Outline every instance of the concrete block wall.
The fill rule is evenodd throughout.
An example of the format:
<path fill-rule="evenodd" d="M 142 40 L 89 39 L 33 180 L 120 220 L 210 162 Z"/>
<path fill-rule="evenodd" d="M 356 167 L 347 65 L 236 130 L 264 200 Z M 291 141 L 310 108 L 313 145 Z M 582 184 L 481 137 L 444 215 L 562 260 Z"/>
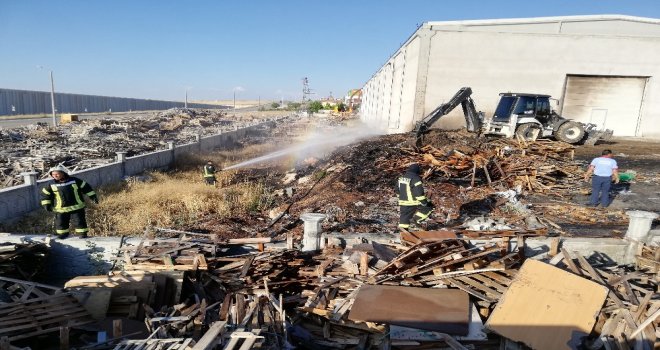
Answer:
<path fill-rule="evenodd" d="M 181 145 L 170 144 L 168 149 L 126 158 L 123 162 L 117 162 L 72 173 L 72 175 L 80 178 L 88 182 L 94 187 L 118 182 L 128 176 L 134 176 L 149 170 L 162 169 L 167 169 L 173 164 L 177 156 L 182 156 L 186 154 L 200 154 L 214 150 L 233 146 L 240 139 L 254 134 L 262 127 L 273 127 L 277 124 L 273 121 L 266 121 L 232 131 L 201 138 L 198 142 Z M 0 189 L 0 223 L 16 220 L 22 216 L 40 207 L 39 202 L 39 191 L 53 180 L 44 180 L 36 181 L 36 173 L 33 173 L 31 180 L 26 179 L 26 184 L 3 189 Z"/>
<path fill-rule="evenodd" d="M 0 189 L 0 223 L 10 218 L 19 217 L 29 212 L 35 207 L 36 196 L 34 190 L 34 186 L 28 185 L 21 185 L 8 188 Z"/>
<path fill-rule="evenodd" d="M 74 237 L 64 240 L 52 239 L 45 235 L 13 235 L 5 233 L 0 233 L 0 242 L 17 243 L 34 242 L 47 243 L 50 247 L 50 253 L 45 271 L 48 283 L 59 285 L 72 278 L 79 276 L 105 274 L 110 270 L 121 245 L 121 237 L 96 237 L 85 239 Z M 561 239 L 561 246 L 572 252 L 601 261 L 607 261 L 619 264 L 631 264 L 634 259 L 634 254 L 629 254 L 630 249 L 637 247 L 627 239 L 566 237 Z M 359 234 L 349 237 L 344 234 L 334 232 L 323 234 L 327 238 L 334 237 L 346 245 L 353 245 L 364 241 L 391 242 L 393 237 L 384 233 Z M 552 244 L 552 238 L 539 237 L 526 239 L 525 256 L 536 259 L 549 259 L 548 252 Z M 138 245 L 141 237 L 126 237 L 123 244 Z M 281 242 L 267 245 L 271 248 L 279 248 L 284 249 L 285 244 Z M 516 249 L 516 241 L 512 240 L 508 249 Z M 478 239 L 471 243 L 479 243 Z"/>

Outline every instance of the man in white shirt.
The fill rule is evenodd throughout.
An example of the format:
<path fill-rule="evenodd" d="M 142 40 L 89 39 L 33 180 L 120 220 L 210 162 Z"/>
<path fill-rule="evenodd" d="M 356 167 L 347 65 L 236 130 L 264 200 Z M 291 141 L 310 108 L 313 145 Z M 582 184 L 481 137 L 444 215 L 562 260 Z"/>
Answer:
<path fill-rule="evenodd" d="M 599 203 L 603 207 L 607 207 L 610 203 L 609 192 L 613 177 L 615 183 L 619 183 L 618 167 L 617 162 L 613 159 L 611 150 L 604 150 L 601 157 L 593 159 L 584 177 L 585 181 L 588 181 L 590 176 L 593 174 L 592 183 L 592 192 L 588 206 L 596 207 Z"/>

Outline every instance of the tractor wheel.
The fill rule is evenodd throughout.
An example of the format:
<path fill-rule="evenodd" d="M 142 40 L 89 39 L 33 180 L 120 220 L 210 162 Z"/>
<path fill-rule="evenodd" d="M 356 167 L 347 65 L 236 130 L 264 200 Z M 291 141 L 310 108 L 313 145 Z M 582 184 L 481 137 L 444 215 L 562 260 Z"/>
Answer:
<path fill-rule="evenodd" d="M 577 143 L 582 140 L 585 134 L 584 126 L 580 123 L 570 121 L 566 122 L 559 127 L 555 133 L 555 138 L 561 141 L 571 144 Z"/>
<path fill-rule="evenodd" d="M 515 132 L 516 136 L 520 136 L 523 140 L 528 141 L 535 141 L 538 137 L 541 131 L 537 124 L 531 123 L 525 123 L 517 126 L 516 130 Z"/>

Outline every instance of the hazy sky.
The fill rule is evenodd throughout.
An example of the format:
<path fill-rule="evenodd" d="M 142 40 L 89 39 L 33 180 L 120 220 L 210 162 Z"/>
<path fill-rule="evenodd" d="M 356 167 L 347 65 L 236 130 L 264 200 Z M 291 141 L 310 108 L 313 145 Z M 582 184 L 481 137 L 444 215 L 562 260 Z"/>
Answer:
<path fill-rule="evenodd" d="M 660 18 L 660 0 L 556 0 L 552 1 L 506 0 L 418 1 L 412 0 L 334 1 L 308 0 L 230 1 L 108 0 L 104 1 L 76 0 L 0 0 L 0 88 L 49 91 L 48 69 L 54 71 L 56 91 L 73 93 L 172 100 L 183 100 L 186 88 L 191 99 L 230 99 L 235 90 L 239 99 L 273 98 L 300 99 L 303 77 L 308 77 L 315 98 L 344 95 L 349 89 L 361 87 L 422 22 L 433 21 L 602 14 L 618 14 Z"/>

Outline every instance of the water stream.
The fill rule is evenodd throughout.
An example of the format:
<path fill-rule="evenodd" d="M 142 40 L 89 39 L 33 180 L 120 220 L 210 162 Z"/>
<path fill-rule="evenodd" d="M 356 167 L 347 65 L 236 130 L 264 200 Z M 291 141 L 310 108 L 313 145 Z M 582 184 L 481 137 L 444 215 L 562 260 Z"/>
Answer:
<path fill-rule="evenodd" d="M 364 126 L 357 128 L 336 128 L 322 133 L 318 132 L 310 136 L 306 141 L 257 157 L 227 167 L 222 170 L 242 168 L 291 155 L 296 155 L 299 159 L 303 159 L 307 157 L 318 157 L 339 147 L 353 143 L 361 139 L 380 134 L 376 130 Z"/>

